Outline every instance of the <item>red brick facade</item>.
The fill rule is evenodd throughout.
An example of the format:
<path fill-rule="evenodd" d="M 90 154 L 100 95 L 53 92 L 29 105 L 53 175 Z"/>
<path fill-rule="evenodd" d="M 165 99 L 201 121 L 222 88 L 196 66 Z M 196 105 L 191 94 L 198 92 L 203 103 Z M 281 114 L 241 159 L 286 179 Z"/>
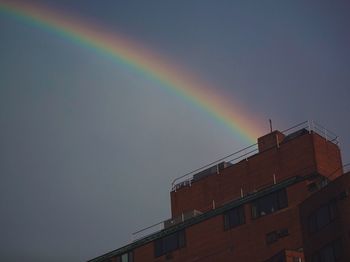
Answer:
<path fill-rule="evenodd" d="M 271 147 L 260 147 L 265 150 L 238 163 L 225 169 L 219 174 L 211 175 L 191 184 L 191 186 L 183 187 L 176 191 L 171 191 L 171 204 L 172 216 L 175 217 L 193 209 L 204 211 L 211 209 L 214 201 L 216 205 L 220 205 L 241 196 L 241 192 L 246 193 L 254 191 L 274 183 L 274 175 L 277 182 L 296 175 L 301 176 L 317 172 L 325 176 L 330 176 L 336 170 L 340 170 L 336 174 L 332 176 L 332 179 L 341 173 L 342 164 L 339 149 L 336 145 L 317 134 L 313 133 L 307 133 L 297 138 L 284 142 L 280 139 L 279 144 L 270 142 L 269 135 L 264 136 L 265 140 L 269 140 L 267 145 Z M 272 139 L 278 135 L 271 133 Z"/>
<path fill-rule="evenodd" d="M 316 133 L 303 130 L 296 135 L 288 137 L 277 131 L 258 139 L 258 153 L 233 165 L 224 168 L 219 172 L 204 177 L 171 191 L 171 210 L 173 219 L 183 216 L 181 220 L 159 232 L 138 240 L 126 246 L 106 254 L 90 261 L 146 261 L 205 261 L 294 262 L 350 261 L 349 249 L 350 245 L 350 173 L 343 174 L 342 162 L 339 148 L 335 143 Z M 202 213 L 184 220 L 184 214 L 197 209 Z M 324 256 L 333 256 L 333 260 L 322 260 Z"/>

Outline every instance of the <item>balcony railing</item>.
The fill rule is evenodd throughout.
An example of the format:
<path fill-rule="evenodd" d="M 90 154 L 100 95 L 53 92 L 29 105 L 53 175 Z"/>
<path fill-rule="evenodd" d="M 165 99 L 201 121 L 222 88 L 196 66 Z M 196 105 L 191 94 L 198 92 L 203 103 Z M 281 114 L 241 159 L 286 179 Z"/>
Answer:
<path fill-rule="evenodd" d="M 132 233 L 132 241 L 135 241 L 145 237 L 149 235 L 171 227 L 184 222 L 190 219 L 202 214 L 203 213 L 197 210 L 192 210 L 192 211 L 184 213 L 177 217 L 171 218 L 158 223 L 152 225 Z"/>

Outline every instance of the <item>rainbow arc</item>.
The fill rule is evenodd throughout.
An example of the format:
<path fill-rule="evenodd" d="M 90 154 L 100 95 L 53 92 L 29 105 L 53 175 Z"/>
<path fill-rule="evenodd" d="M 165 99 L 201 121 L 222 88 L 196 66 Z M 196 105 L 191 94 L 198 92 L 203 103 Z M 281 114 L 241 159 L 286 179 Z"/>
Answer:
<path fill-rule="evenodd" d="M 110 32 L 103 30 L 98 25 L 86 22 L 82 19 L 78 19 L 61 11 L 53 10 L 43 6 L 31 3 L 0 1 L 0 12 L 4 13 L 17 18 L 23 22 L 54 33 L 78 44 L 94 50 L 99 53 L 105 54 L 112 58 L 115 62 L 138 72 L 158 82 L 163 86 L 205 111 L 209 116 L 214 118 L 219 122 L 232 130 L 234 134 L 250 142 L 255 142 L 261 132 L 252 114 L 246 114 L 244 109 L 233 102 L 222 94 L 218 93 L 217 89 L 198 79 L 158 56 L 156 52 L 144 49 L 141 45 L 129 40 L 125 37 L 114 32 Z"/>

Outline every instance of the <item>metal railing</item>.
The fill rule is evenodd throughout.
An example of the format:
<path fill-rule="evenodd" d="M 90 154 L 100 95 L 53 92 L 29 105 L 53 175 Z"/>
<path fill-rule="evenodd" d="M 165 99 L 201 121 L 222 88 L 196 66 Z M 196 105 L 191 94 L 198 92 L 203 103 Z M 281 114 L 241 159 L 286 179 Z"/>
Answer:
<path fill-rule="evenodd" d="M 165 220 L 134 232 L 131 237 L 133 242 L 134 241 L 138 240 L 160 231 L 174 226 L 184 222 L 190 219 L 202 214 L 202 212 L 197 210 L 192 210 L 192 211 L 184 213 L 176 217 Z"/>
<path fill-rule="evenodd" d="M 139 230 L 133 233 L 132 232 L 131 239 L 133 241 L 135 241 L 152 234 L 160 231 L 164 229 L 164 221 L 162 221 L 147 227 Z"/>
<path fill-rule="evenodd" d="M 208 168 L 212 167 L 217 166 L 221 163 L 224 162 L 232 164 L 236 163 L 242 160 L 246 159 L 250 156 L 258 152 L 258 143 L 251 145 L 231 154 L 228 155 L 208 164 L 194 170 L 174 179 L 171 184 L 172 190 L 175 190 L 183 186 L 190 185 L 191 185 L 193 179 L 193 175 L 194 175 Z M 216 169 L 219 170 L 219 168 Z"/>
<path fill-rule="evenodd" d="M 339 139 L 338 135 L 321 125 L 317 122 L 312 120 L 308 120 L 300 123 L 285 130 L 284 130 L 280 132 L 287 136 L 295 132 L 296 131 L 304 129 L 308 130 L 310 132 L 314 131 L 313 132 L 318 134 L 323 137 L 327 140 L 332 142 L 338 145 L 339 143 Z"/>
<path fill-rule="evenodd" d="M 230 164 L 234 164 L 239 162 L 244 159 L 247 160 L 251 156 L 258 153 L 258 143 L 249 146 L 235 152 L 219 159 L 185 174 L 174 179 L 171 184 L 171 190 L 175 191 L 180 188 L 186 186 L 191 186 L 193 181 L 194 175 L 207 169 L 213 167 L 217 166 L 224 161 L 225 162 Z M 281 131 L 286 137 L 291 136 L 299 131 L 305 130 L 309 132 L 309 133 L 313 132 L 318 134 L 323 137 L 327 140 L 332 142 L 338 145 L 339 143 L 338 136 L 333 132 L 327 129 L 315 121 L 304 121 L 285 130 Z M 218 170 L 216 173 L 219 173 L 219 167 Z"/>

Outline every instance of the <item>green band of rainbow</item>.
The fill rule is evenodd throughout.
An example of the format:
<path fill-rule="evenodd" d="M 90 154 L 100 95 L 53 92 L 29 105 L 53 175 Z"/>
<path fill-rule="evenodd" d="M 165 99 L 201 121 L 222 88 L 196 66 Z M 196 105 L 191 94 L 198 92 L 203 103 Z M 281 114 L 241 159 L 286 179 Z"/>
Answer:
<path fill-rule="evenodd" d="M 261 132 L 255 123 L 254 116 L 246 114 L 240 105 L 238 106 L 224 96 L 217 93 L 217 90 L 192 77 L 159 57 L 155 53 L 142 49 L 142 47 L 120 35 L 102 30 L 94 24 L 90 24 L 84 21 L 75 19 L 63 13 L 36 5 L 21 2 L 21 3 L 2 1 L 0 0 L 0 11 L 22 20 L 28 23 L 50 31 L 54 31 L 56 34 L 109 56 L 116 62 L 149 77 L 158 82 L 175 93 L 199 107 L 212 117 L 232 130 L 236 136 L 237 135 L 251 143 L 254 143 Z"/>

